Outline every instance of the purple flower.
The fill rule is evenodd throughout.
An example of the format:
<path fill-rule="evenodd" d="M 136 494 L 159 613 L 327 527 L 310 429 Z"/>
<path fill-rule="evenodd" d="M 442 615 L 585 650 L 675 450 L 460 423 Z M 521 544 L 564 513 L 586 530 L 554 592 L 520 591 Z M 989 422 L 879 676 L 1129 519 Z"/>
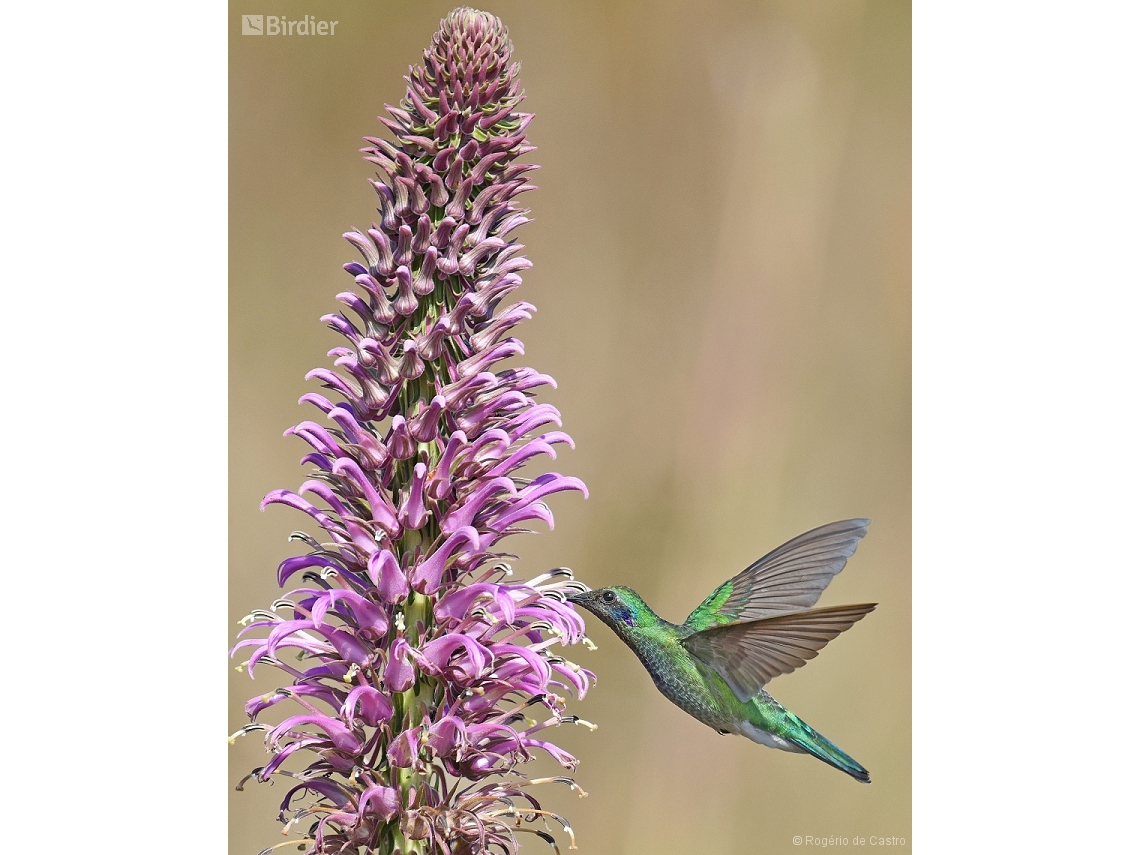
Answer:
<path fill-rule="evenodd" d="M 579 719 L 565 714 L 564 692 L 583 697 L 593 675 L 551 651 L 584 639 L 584 624 L 565 597 L 585 589 L 563 568 L 514 584 L 499 541 L 535 520 L 554 525 L 545 497 L 564 490 L 587 491 L 580 480 L 551 472 L 529 480 L 518 469 L 537 455 L 555 456 L 558 443 L 572 444 L 554 407 L 534 402 L 534 391 L 554 381 L 528 368 L 503 369 L 497 364 L 524 351 L 510 331 L 535 310 L 524 301 L 503 305 L 530 264 L 509 234 L 528 219 L 513 201 L 528 185 L 525 129 L 533 116 L 518 110 L 523 98 L 505 27 L 489 14 L 462 7 L 444 18 L 421 65 L 411 69 L 406 97 L 382 119 L 396 141 L 367 137 L 366 159 L 378 167 L 379 224 L 344 235 L 363 257 L 344 266 L 360 289 L 337 295 L 348 311 L 322 319 L 348 343 L 329 352 L 338 371 L 320 368 L 309 373 L 340 400 L 312 392 L 301 398 L 324 415 L 288 430 L 314 449 L 302 459 L 316 469 L 298 491 L 273 490 L 262 505 L 285 504 L 310 516 L 321 535 L 295 534 L 311 551 L 281 562 L 279 584 L 296 586 L 268 610 L 251 613 L 234 651 L 249 649 L 248 672 L 261 663 L 285 672 L 291 685 L 250 700 L 245 709 L 253 722 L 237 733 L 263 730 L 271 760 L 250 775 L 263 782 L 275 774 L 293 779 L 280 807 L 283 822 L 306 822 L 308 853 L 364 849 L 369 852 L 515 852 L 519 830 L 541 835 L 547 817 L 569 832 L 565 820 L 542 810 L 528 788 L 546 780 L 574 785 L 570 778 L 530 779 L 518 768 L 540 750 L 571 770 L 578 761 L 543 737 L 545 729 Z M 257 723 L 260 713 L 287 701 L 291 707 L 277 725 Z"/>

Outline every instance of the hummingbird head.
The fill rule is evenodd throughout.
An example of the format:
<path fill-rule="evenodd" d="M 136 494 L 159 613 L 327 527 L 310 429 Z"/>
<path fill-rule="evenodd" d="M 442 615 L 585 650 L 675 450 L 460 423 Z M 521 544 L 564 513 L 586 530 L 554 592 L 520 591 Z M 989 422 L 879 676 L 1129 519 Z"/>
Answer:
<path fill-rule="evenodd" d="M 620 635 L 627 633 L 630 628 L 651 626 L 657 617 L 635 591 L 625 586 L 614 586 L 589 591 L 569 597 L 569 601 L 586 609 L 598 617 Z"/>

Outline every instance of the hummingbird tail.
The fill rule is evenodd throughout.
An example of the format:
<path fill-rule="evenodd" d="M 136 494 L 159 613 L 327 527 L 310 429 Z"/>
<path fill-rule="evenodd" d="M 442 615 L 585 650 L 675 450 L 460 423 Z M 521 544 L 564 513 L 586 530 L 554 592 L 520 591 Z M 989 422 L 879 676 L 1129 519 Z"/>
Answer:
<path fill-rule="evenodd" d="M 836 745 L 813 729 L 797 716 L 763 692 L 761 697 L 753 700 L 749 709 L 750 715 L 742 723 L 741 733 L 756 742 L 787 751 L 808 753 L 864 783 L 871 783 L 868 771 Z"/>
<path fill-rule="evenodd" d="M 807 752 L 828 764 L 850 775 L 861 783 L 871 783 L 868 771 L 836 745 L 801 721 L 801 728 L 787 735 L 788 739 Z"/>

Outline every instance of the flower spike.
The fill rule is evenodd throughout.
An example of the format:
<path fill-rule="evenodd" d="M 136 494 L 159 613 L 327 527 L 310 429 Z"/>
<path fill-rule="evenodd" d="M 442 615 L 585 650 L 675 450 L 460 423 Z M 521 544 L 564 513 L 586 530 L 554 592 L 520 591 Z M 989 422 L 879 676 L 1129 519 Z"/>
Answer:
<path fill-rule="evenodd" d="M 312 392 L 301 398 L 321 414 L 287 431 L 312 447 L 302 460 L 317 468 L 297 491 L 273 490 L 262 502 L 300 509 L 321 532 L 293 535 L 311 551 L 285 560 L 278 567 L 278 582 L 302 585 L 246 621 L 235 651 L 253 648 L 244 668 L 275 667 L 292 683 L 254 698 L 245 707 L 251 721 L 234 736 L 261 730 L 272 759 L 249 776 L 261 782 L 279 774 L 294 779 L 281 805 L 281 820 L 304 835 L 298 842 L 306 853 L 517 853 L 520 830 L 554 841 L 553 836 L 520 823 L 553 824 L 575 839 L 566 820 L 542 808 L 527 787 L 544 782 L 564 783 L 581 792 L 569 777 L 526 779 L 517 769 L 541 750 L 569 770 L 578 761 L 548 739 L 547 728 L 581 721 L 565 712 L 564 690 L 582 698 L 593 675 L 551 650 L 585 640 L 583 622 L 566 599 L 583 589 L 563 567 L 524 583 L 511 583 L 498 543 L 533 519 L 554 525 L 546 497 L 561 491 L 587 492 L 579 479 L 550 473 L 531 479 L 523 474 L 526 462 L 539 455 L 556 457 L 555 444 L 572 445 L 556 409 L 533 398 L 554 380 L 528 368 L 503 369 L 501 362 L 524 352 L 512 331 L 536 310 L 528 302 L 507 303 L 529 265 L 512 233 L 528 220 L 514 198 L 529 189 L 527 115 L 506 29 L 495 16 L 463 6 L 445 17 L 419 65 L 410 68 L 405 98 L 380 119 L 394 139 L 366 137 L 365 160 L 376 166 L 377 222 L 343 234 L 360 258 L 343 265 L 357 289 L 335 295 L 346 311 L 321 318 L 346 343 L 330 350 L 335 368 L 317 368 L 308 374 L 335 396 Z M 263 725 L 257 717 L 283 702 L 290 711 Z M 302 772 L 285 771 L 282 765 L 292 756 L 310 758 Z"/>

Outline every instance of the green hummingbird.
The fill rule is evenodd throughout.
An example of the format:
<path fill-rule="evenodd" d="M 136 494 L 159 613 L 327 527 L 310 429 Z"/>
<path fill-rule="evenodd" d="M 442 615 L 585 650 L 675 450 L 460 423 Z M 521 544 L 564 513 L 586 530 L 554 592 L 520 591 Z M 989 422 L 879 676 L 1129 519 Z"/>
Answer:
<path fill-rule="evenodd" d="M 870 519 L 855 519 L 835 522 L 810 530 L 765 555 L 711 593 L 680 626 L 658 617 L 634 590 L 623 586 L 595 589 L 567 598 L 600 618 L 635 652 L 664 696 L 698 720 L 723 734 L 736 733 L 760 744 L 787 751 L 810 754 L 862 782 L 871 783 L 868 770 L 770 696 L 763 687 L 776 676 L 789 673 L 816 656 L 827 643 L 874 609 L 877 603 L 811 609 L 834 576 L 841 571 L 866 532 Z"/>

